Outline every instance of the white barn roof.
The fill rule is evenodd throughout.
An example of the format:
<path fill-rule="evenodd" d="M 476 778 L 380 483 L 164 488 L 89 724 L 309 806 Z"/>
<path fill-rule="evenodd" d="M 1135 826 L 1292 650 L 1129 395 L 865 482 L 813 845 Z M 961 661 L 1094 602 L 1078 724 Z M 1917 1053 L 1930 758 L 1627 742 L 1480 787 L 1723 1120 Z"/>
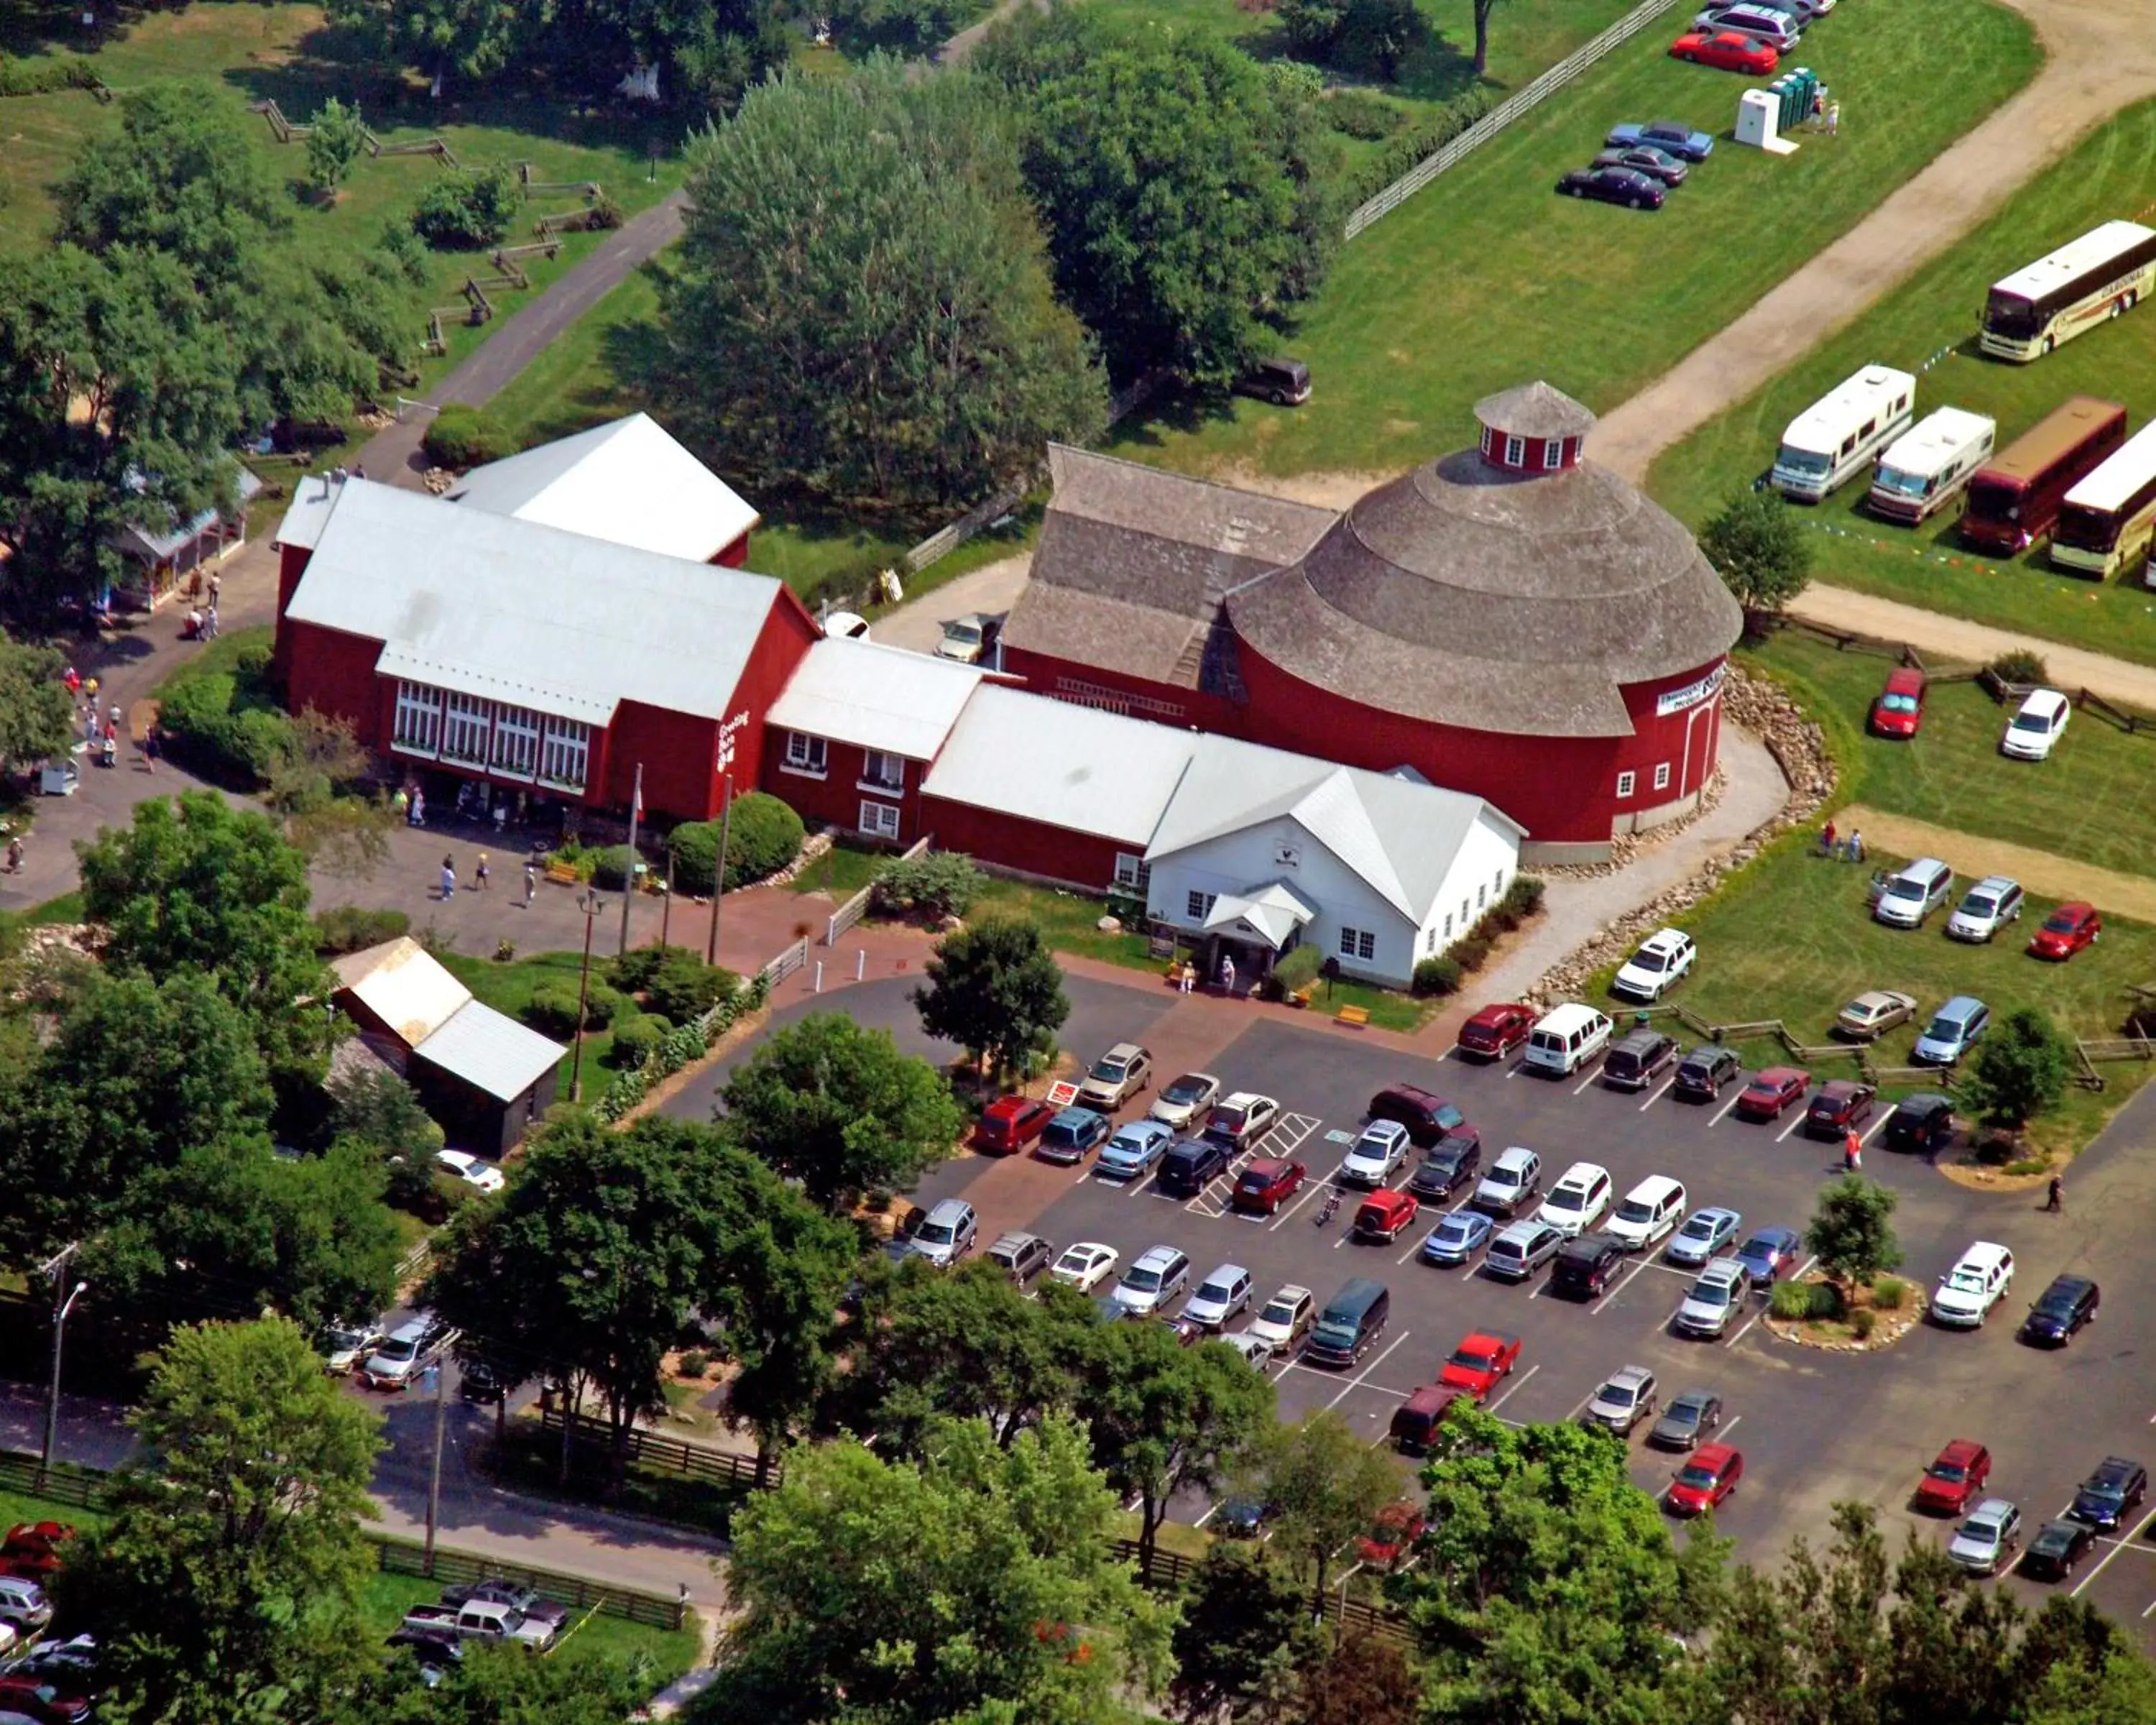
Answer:
<path fill-rule="evenodd" d="M 409 1049 L 424 1042 L 474 999 L 467 988 L 413 938 L 405 936 L 331 961 L 342 989 L 354 996 Z"/>
<path fill-rule="evenodd" d="M 822 639 L 812 646 L 767 717 L 769 725 L 921 761 L 933 760 L 984 674 L 980 667 L 855 638 Z"/>
<path fill-rule="evenodd" d="M 413 1052 L 419 1058 L 502 1102 L 513 1101 L 559 1063 L 567 1050 L 557 1043 L 480 1001 L 471 1000 Z"/>

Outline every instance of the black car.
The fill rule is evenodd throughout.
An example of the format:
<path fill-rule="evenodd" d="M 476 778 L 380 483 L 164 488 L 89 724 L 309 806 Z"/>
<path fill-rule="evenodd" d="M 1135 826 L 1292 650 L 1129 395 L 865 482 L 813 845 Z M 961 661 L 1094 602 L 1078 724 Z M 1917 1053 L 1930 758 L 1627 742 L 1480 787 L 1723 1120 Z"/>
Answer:
<path fill-rule="evenodd" d="M 1581 1299 L 1594 1298 L 1606 1291 L 1612 1281 L 1623 1271 L 1628 1256 L 1625 1243 L 1614 1235 L 1597 1233 L 1567 1242 L 1558 1251 L 1553 1262 L 1549 1286 L 1552 1291 Z"/>
<path fill-rule="evenodd" d="M 1479 1134 L 1468 1128 L 1449 1133 L 1425 1155 L 1409 1178 L 1409 1189 L 1419 1198 L 1437 1201 L 1444 1200 L 1478 1176 L 1481 1159 Z"/>
<path fill-rule="evenodd" d="M 1194 1196 L 1227 1168 L 1232 1158 L 1228 1147 L 1209 1137 L 1180 1141 L 1168 1152 L 1160 1166 L 1157 1181 L 1160 1189 L 1187 1197 Z"/>
<path fill-rule="evenodd" d="M 1699 1101 L 1713 1101 L 1727 1084 L 1742 1076 L 1742 1062 L 1732 1050 L 1712 1043 L 1696 1047 L 1684 1055 L 1675 1075 L 1673 1095 Z"/>
<path fill-rule="evenodd" d="M 1638 1091 L 1646 1088 L 1676 1055 L 1676 1045 L 1672 1037 L 1644 1026 L 1631 1031 L 1609 1045 L 1602 1068 L 1602 1081 L 1609 1087 Z"/>
<path fill-rule="evenodd" d="M 459 1396 L 465 1401 L 489 1404 L 502 1401 L 506 1395 L 509 1385 L 504 1374 L 491 1363 L 482 1358 L 463 1363 L 459 1385 Z"/>
<path fill-rule="evenodd" d="M 1722 1399 L 1717 1394 L 1702 1389 L 1688 1389 L 1671 1399 L 1650 1432 L 1647 1442 L 1659 1447 L 1689 1450 L 1721 1425 Z"/>
<path fill-rule="evenodd" d="M 2089 1278 L 2061 1274 L 2032 1305 L 2021 1328 L 2021 1338 L 2035 1344 L 2065 1346 L 2081 1327 L 2092 1321 L 2101 1301 L 2098 1285 Z"/>
<path fill-rule="evenodd" d="M 1221 1504 L 1212 1522 L 1216 1532 L 1230 1538 L 1256 1538 L 1265 1532 L 1270 1512 L 1268 1506 L 1260 1499 L 1247 1497 L 1229 1497 Z"/>
<path fill-rule="evenodd" d="M 1897 1105 L 1884 1129 L 1884 1142 L 1892 1149 L 1932 1155 L 1951 1146 L 1955 1134 L 1952 1099 L 1936 1093 L 1917 1093 L 1904 1098 Z"/>
<path fill-rule="evenodd" d="M 2041 1579 L 2066 1579 L 2091 1549 L 2096 1535 L 2091 1527 L 2077 1521 L 2061 1519 L 2046 1522 L 2026 1548 L 2021 1567 L 2024 1574 Z"/>
<path fill-rule="evenodd" d="M 1444 1097 L 1411 1084 L 1394 1084 L 1373 1096 L 1366 1110 L 1366 1118 L 1370 1122 L 1386 1121 L 1395 1122 L 1405 1128 L 1412 1142 L 1419 1147 L 1433 1147 L 1465 1125 L 1465 1117 L 1458 1106 Z"/>
<path fill-rule="evenodd" d="M 2147 1471 L 2142 1465 L 2128 1458 L 2111 1456 L 2105 1458 L 2077 1489 L 2076 1497 L 2066 1514 L 2073 1520 L 2104 1532 L 2117 1529 L 2131 1511 L 2145 1499 L 2148 1484 Z"/>
<path fill-rule="evenodd" d="M 386 1639 L 384 1645 L 393 1650 L 408 1650 L 421 1665 L 439 1669 L 459 1665 L 465 1656 L 463 1640 L 452 1627 L 402 1627 Z"/>
<path fill-rule="evenodd" d="M 1599 167 L 1566 172 L 1555 187 L 1559 194 L 1625 205 L 1635 209 L 1661 209 L 1666 199 L 1665 187 L 1646 176 L 1627 167 Z"/>

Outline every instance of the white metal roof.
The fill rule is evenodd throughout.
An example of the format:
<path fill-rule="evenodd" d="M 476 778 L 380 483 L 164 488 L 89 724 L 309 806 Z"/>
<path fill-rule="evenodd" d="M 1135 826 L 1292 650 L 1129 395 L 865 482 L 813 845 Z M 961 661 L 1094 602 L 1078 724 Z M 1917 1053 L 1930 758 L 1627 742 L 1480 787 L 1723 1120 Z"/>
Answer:
<path fill-rule="evenodd" d="M 1953 407 L 1938 408 L 1893 442 L 1880 458 L 1880 466 L 1916 477 L 1931 478 L 1949 460 L 1983 439 L 1995 436 L 1995 423 L 1990 417 Z"/>
<path fill-rule="evenodd" d="M 1229 927 L 1240 922 L 1259 932 L 1277 952 L 1292 932 L 1309 923 L 1317 911 L 1283 882 L 1276 881 L 1247 894 L 1221 894 L 1202 925 L 1208 931 Z"/>
<path fill-rule="evenodd" d="M 771 578 L 634 548 L 354 478 L 340 486 L 286 614 L 293 619 L 383 643 L 381 671 L 603 724 L 622 699 L 714 719 L 722 718 L 781 585 Z"/>
<path fill-rule="evenodd" d="M 981 667 L 853 638 L 827 637 L 812 646 L 767 718 L 772 726 L 923 761 L 933 759 L 984 674 Z"/>
<path fill-rule="evenodd" d="M 757 511 L 647 414 L 639 413 L 472 470 L 444 495 L 466 506 L 700 563 L 710 560 L 754 526 L 760 518 Z"/>
<path fill-rule="evenodd" d="M 2070 490 L 2065 501 L 2069 505 L 2104 512 L 2123 508 L 2156 473 L 2156 423 L 2151 423 L 2129 439 Z"/>
<path fill-rule="evenodd" d="M 296 482 L 291 501 L 271 542 L 272 549 L 290 546 L 311 548 L 316 544 L 321 528 L 327 522 L 342 483 L 329 474 L 306 475 Z"/>
<path fill-rule="evenodd" d="M 567 1049 L 481 1002 L 471 999 L 413 1052 L 419 1058 L 503 1102 L 513 1101 L 560 1062 Z"/>
<path fill-rule="evenodd" d="M 331 961 L 342 989 L 354 996 L 409 1049 L 426 1040 L 473 999 L 470 991 L 413 938 L 405 936 Z"/>
<path fill-rule="evenodd" d="M 1907 392 L 1912 398 L 1917 380 L 1911 373 L 1876 364 L 1868 364 L 1792 420 L 1783 435 L 1783 444 L 1800 449 L 1831 453 L 1855 426 L 1875 413 L 1889 411 L 1896 397 Z"/>
<path fill-rule="evenodd" d="M 2097 266 L 2141 241 L 2156 236 L 2156 231 L 2133 222 L 2116 219 L 2105 223 L 1994 283 L 1993 291 L 2033 300 L 2086 270 Z"/>

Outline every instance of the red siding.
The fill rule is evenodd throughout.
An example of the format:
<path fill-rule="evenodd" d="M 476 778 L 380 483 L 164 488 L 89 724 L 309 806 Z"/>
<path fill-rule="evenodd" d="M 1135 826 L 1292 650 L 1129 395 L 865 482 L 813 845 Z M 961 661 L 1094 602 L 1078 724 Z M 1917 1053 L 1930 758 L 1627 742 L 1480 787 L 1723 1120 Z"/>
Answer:
<path fill-rule="evenodd" d="M 603 772 L 593 776 L 586 799 L 601 806 L 627 808 L 632 799 L 638 767 L 642 767 L 644 804 L 647 813 L 701 820 L 715 817 L 718 808 L 711 795 L 710 763 L 716 758 L 719 727 L 716 721 L 624 701 L 608 730 L 609 745 Z"/>
<path fill-rule="evenodd" d="M 290 687 L 290 649 L 284 621 L 286 610 L 312 553 L 311 547 L 284 544 L 278 547 L 280 555 L 279 581 L 276 613 L 277 624 L 273 648 L 272 675 L 280 686 Z"/>
<path fill-rule="evenodd" d="M 750 535 L 746 531 L 707 561 L 714 564 L 732 568 L 745 567 L 749 552 Z"/>
<path fill-rule="evenodd" d="M 1249 717 L 1243 706 L 1214 694 L 1165 685 L 1024 649 L 1006 648 L 1002 665 L 1005 673 L 1023 678 L 1030 691 L 1112 711 L 1121 710 L 1142 719 L 1235 737 L 1250 736 Z M 1116 694 L 1132 698 L 1128 707 L 1118 709 L 1112 698 Z M 1094 691 L 1104 691 L 1111 697 L 1104 700 Z"/>
<path fill-rule="evenodd" d="M 986 862 L 1095 892 L 1111 884 L 1117 853 L 1143 850 L 1143 845 L 1127 845 L 932 797 L 922 797 L 919 809 L 925 831 L 933 834 L 936 850 L 963 852 Z"/>
<path fill-rule="evenodd" d="M 384 751 L 388 747 L 390 710 L 394 691 L 388 680 L 377 677 L 373 667 L 381 650 L 379 642 L 306 623 L 284 618 L 278 629 L 278 650 L 285 655 L 287 703 L 295 712 L 311 707 L 352 723 L 357 741 L 372 750 Z"/>
<path fill-rule="evenodd" d="M 821 629 L 791 590 L 781 586 L 726 708 L 729 725 L 740 721 L 724 740 L 730 757 L 724 771 L 734 775 L 737 791 L 756 788 L 764 760 L 766 713 L 789 683 L 810 646 L 821 638 Z M 711 807 L 716 810 L 723 800 L 723 773 L 715 755 L 710 778 Z"/>
<path fill-rule="evenodd" d="M 894 842 L 909 845 L 921 833 L 919 787 L 929 769 L 929 762 L 906 761 L 903 793 L 860 788 L 865 776 L 867 750 L 852 745 L 826 741 L 826 773 L 819 778 L 784 767 L 788 732 L 775 726 L 765 732 L 759 786 L 793 806 L 812 827 L 829 824 L 855 830 L 859 824 L 860 803 L 870 800 L 901 808 L 901 826 Z"/>

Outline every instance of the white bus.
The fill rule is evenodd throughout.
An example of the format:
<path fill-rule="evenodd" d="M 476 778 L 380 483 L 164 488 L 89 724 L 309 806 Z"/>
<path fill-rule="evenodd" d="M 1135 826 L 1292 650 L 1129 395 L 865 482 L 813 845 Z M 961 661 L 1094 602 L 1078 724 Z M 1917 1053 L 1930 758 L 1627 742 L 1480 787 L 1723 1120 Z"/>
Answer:
<path fill-rule="evenodd" d="M 1912 374 L 1879 365 L 1868 365 L 1793 420 L 1784 432 L 1769 478 L 1774 486 L 1792 500 L 1818 502 L 1872 463 L 1880 452 L 1907 430 L 1912 421 L 1917 380 Z"/>
<path fill-rule="evenodd" d="M 2150 425 L 2133 437 L 2070 490 L 2064 500 L 2051 547 L 2051 559 L 2060 567 L 2103 579 L 2147 555 L 2156 526 L 2156 425 Z"/>
<path fill-rule="evenodd" d="M 1881 457 L 1867 501 L 1873 513 L 1898 522 L 1917 525 L 1957 495 L 1994 450 L 1996 427 L 1993 418 L 1951 406 L 1935 410 L 1893 443 Z"/>
<path fill-rule="evenodd" d="M 1994 284 L 1982 314 L 1979 347 L 1986 354 L 2018 362 L 2029 362 L 2104 319 L 2118 316 L 2156 289 L 2156 231 L 2130 221 L 2113 220 Z"/>

